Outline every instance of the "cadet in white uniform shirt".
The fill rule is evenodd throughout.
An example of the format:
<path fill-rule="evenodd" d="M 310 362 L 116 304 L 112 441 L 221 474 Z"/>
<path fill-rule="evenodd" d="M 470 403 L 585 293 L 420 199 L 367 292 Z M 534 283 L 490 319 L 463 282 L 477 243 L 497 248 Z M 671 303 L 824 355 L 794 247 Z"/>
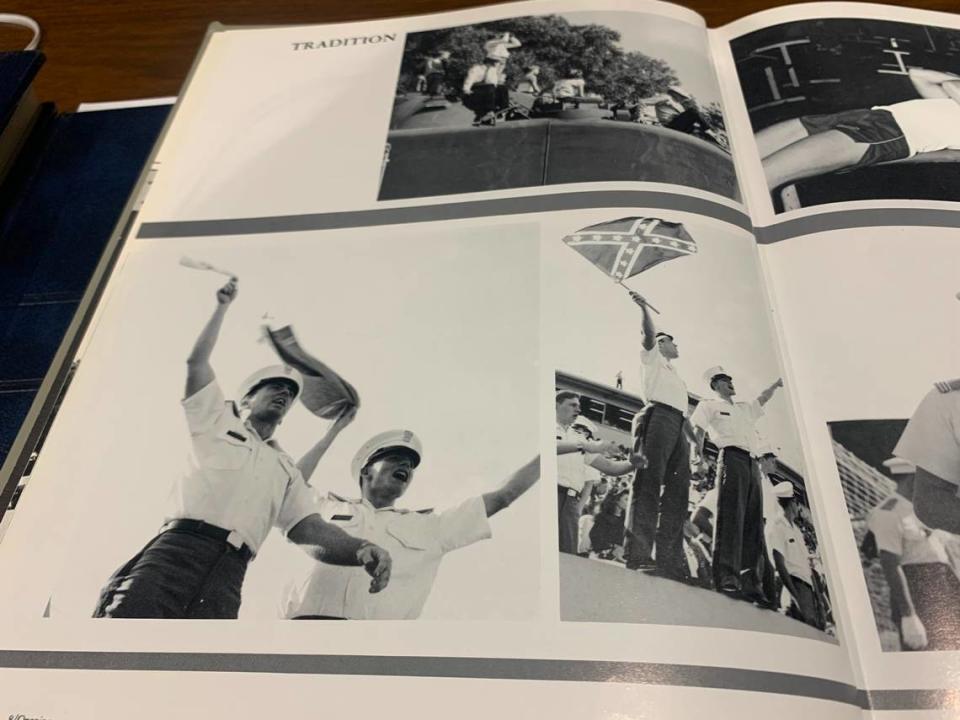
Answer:
<path fill-rule="evenodd" d="M 914 464 L 917 468 L 914 484 L 913 505 L 918 518 L 928 526 L 960 535 L 960 391 L 957 380 L 938 383 L 925 395 L 907 424 L 892 454 Z"/>
<path fill-rule="evenodd" d="M 193 447 L 189 470 L 173 490 L 173 509 L 160 533 L 112 576 L 101 593 L 95 617 L 130 618 L 237 618 L 246 568 L 273 526 L 320 561 L 364 568 L 374 579 L 363 584 L 367 594 L 381 591 L 390 578 L 390 556 L 381 548 L 354 537 L 321 518 L 298 467 L 273 438 L 273 434 L 300 391 L 302 380 L 297 372 L 277 365 L 253 373 L 242 385 L 238 396 L 250 415 L 244 422 L 236 404 L 225 401 L 209 361 L 227 309 L 238 293 L 235 278 L 217 292 L 217 307 L 197 340 L 189 359 L 184 407 Z M 329 444 L 329 434 L 318 445 Z"/>
<path fill-rule="evenodd" d="M 441 562 L 446 553 L 490 537 L 492 533 L 488 518 L 511 504 L 534 484 L 539 476 L 539 455 L 522 467 L 499 489 L 468 499 L 454 508 L 439 513 L 396 508 L 395 504 L 407 490 L 420 463 L 422 452 L 420 440 L 410 430 L 392 430 L 374 436 L 359 449 L 351 464 L 352 476 L 360 484 L 361 499 L 347 499 L 331 493 L 320 502 L 322 517 L 346 531 L 368 537 L 389 550 L 393 559 L 390 588 L 374 596 L 367 592 L 362 574 L 350 568 L 315 563 L 305 576 L 292 582 L 282 602 L 282 616 L 293 619 L 416 619 L 427 600 Z"/>
<path fill-rule="evenodd" d="M 752 403 L 734 402 L 735 391 L 732 378 L 721 366 L 715 366 L 706 371 L 704 378 L 720 398 L 716 400 L 701 400 L 691 418 L 697 440 L 697 456 L 701 457 L 706 433 L 720 450 L 717 474 L 718 502 L 713 562 L 715 586 L 721 592 L 753 601 L 764 601 L 761 585 L 761 558 L 764 542 L 762 502 L 759 468 L 753 457 L 756 434 L 756 422 L 763 414 L 762 408 L 783 383 L 779 379 L 768 388 Z"/>
<path fill-rule="evenodd" d="M 688 407 L 687 388 L 671 363 L 679 354 L 673 337 L 667 333 L 656 331 L 644 297 L 632 291 L 630 296 L 643 312 L 642 326 L 643 338 L 640 353 L 645 406 L 642 422 L 636 423 L 635 450 L 641 450 L 647 464 L 635 473 L 627 522 L 625 553 L 626 565 L 628 569 L 651 570 L 670 579 L 685 580 L 688 576 L 683 547 L 683 528 L 687 517 L 690 481 L 689 452 L 690 429 L 685 418 Z"/>
<path fill-rule="evenodd" d="M 774 486 L 774 493 L 779 499 L 783 512 L 774 520 L 770 533 L 773 556 L 780 577 L 791 596 L 793 603 L 793 613 L 808 624 L 819 628 L 810 557 L 803 534 L 796 522 L 798 511 L 793 484 L 789 482 L 782 482 Z"/>
<path fill-rule="evenodd" d="M 579 526 L 582 509 L 595 481 L 599 480 L 601 472 L 611 476 L 617 476 L 632 472 L 644 462 L 642 456 L 634 454 L 625 462 L 604 457 L 604 453 L 612 453 L 618 451 L 616 445 L 596 437 L 596 429 L 589 420 L 579 415 L 580 409 L 579 397 L 574 393 L 562 390 L 556 397 L 556 432 L 558 464 L 558 536 L 560 552 L 577 554 L 579 546 Z"/>

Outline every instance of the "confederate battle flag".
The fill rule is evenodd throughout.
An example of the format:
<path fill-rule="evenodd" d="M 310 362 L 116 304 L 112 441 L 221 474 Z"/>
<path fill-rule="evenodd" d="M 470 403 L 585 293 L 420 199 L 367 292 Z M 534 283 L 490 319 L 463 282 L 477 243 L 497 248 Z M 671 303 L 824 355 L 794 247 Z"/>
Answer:
<path fill-rule="evenodd" d="M 590 226 L 564 237 L 563 241 L 616 281 L 620 282 L 665 261 L 696 253 L 697 245 L 682 224 L 649 217 L 627 217 Z"/>

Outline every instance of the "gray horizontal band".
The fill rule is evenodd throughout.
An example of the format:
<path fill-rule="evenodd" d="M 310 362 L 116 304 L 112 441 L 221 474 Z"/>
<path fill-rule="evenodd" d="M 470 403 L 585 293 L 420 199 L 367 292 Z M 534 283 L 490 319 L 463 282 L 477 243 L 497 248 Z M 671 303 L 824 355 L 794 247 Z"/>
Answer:
<path fill-rule="evenodd" d="M 76 652 L 0 650 L 0 668 L 68 670 L 214 672 L 375 676 L 617 683 L 717 689 L 768 693 L 830 701 L 877 710 L 927 710 L 955 708 L 960 704 L 960 690 L 883 690 L 866 692 L 846 683 L 794 674 L 747 669 L 675 664 L 614 661 L 400 656 L 213 653 Z"/>
<path fill-rule="evenodd" d="M 380 208 L 368 210 L 245 218 L 160 222 L 145 222 L 139 229 L 138 238 L 159 238 L 215 236 L 310 231 L 462 219 L 568 210 L 608 208 L 653 208 L 693 213 L 713 218 L 747 230 L 752 228 L 750 219 L 744 212 L 710 200 L 673 193 L 625 190 L 621 191 L 591 191 L 493 199 L 396 208 Z"/>
<path fill-rule="evenodd" d="M 764 692 L 821 699 L 864 706 L 866 695 L 850 685 L 829 680 L 772 672 L 686 665 L 603 661 L 393 656 L 179 653 L 0 651 L 0 667 L 105 670 L 252 672 L 261 673 L 436 677 L 587 682 L 611 682 L 716 688 Z"/>
<path fill-rule="evenodd" d="M 887 226 L 935 227 L 954 228 L 960 227 L 960 210 L 912 208 L 901 207 L 849 210 L 825 213 L 786 221 L 774 225 L 754 228 L 754 232 L 759 244 L 769 244 L 804 235 L 828 231 L 872 227 Z"/>

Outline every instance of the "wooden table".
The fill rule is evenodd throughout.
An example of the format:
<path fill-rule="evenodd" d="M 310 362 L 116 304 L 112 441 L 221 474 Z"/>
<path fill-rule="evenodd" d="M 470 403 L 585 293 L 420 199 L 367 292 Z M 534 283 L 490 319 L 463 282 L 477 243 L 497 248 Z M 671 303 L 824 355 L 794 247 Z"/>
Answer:
<path fill-rule="evenodd" d="M 119 100 L 177 94 L 209 22 L 217 20 L 226 24 L 275 24 L 339 22 L 442 11 L 486 4 L 472 0 L 256 0 L 6 0 L 2 11 L 29 15 L 39 22 L 44 31 L 43 48 L 48 60 L 35 85 L 41 100 L 56 102 L 61 110 L 72 110 L 81 101 Z M 687 0 L 683 2 L 702 14 L 713 27 L 765 8 L 790 3 L 786 0 Z M 26 30 L 0 29 L 0 49 L 21 48 L 29 36 Z M 909 5 L 944 11 L 957 11 L 957 0 L 913 0 Z"/>

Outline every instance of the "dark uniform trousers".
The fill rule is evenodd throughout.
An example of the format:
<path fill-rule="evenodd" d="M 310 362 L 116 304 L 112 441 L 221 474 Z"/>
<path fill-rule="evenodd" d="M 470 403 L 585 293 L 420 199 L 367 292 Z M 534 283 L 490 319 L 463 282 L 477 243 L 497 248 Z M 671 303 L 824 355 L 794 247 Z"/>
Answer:
<path fill-rule="evenodd" d="M 642 449 L 647 459 L 647 466 L 637 470 L 634 476 L 626 534 L 625 555 L 628 569 L 652 565 L 655 548 L 656 566 L 663 573 L 680 577 L 687 575 L 683 551 L 683 526 L 687 516 L 690 484 L 689 446 L 683 432 L 684 416 L 678 409 L 653 402 L 648 408 L 635 438 L 635 450 Z"/>
<path fill-rule="evenodd" d="M 960 583 L 951 566 L 943 563 L 922 563 L 901 565 L 911 596 L 917 616 L 924 626 L 928 641 L 926 650 L 960 650 Z M 900 623 L 900 613 L 894 609 L 894 619 L 899 629 Z"/>
<path fill-rule="evenodd" d="M 115 572 L 101 592 L 94 617 L 127 618 L 236 619 L 240 607 L 242 586 L 250 554 L 236 548 L 224 541 L 187 531 L 166 530 L 154 538 L 135 556 Z"/>
<path fill-rule="evenodd" d="M 558 516 L 559 548 L 560 552 L 576 554 L 578 550 L 580 507 L 579 493 L 558 485 Z"/>
<path fill-rule="evenodd" d="M 813 588 L 809 582 L 791 574 L 791 579 L 797 594 L 792 600 L 792 604 L 787 614 L 818 629 L 823 629 L 819 623 L 816 600 Z"/>
<path fill-rule="evenodd" d="M 714 553 L 714 580 L 717 589 L 734 591 L 759 597 L 761 593 L 761 555 L 764 551 L 764 539 L 762 493 L 758 466 L 747 451 L 736 447 L 727 447 L 722 450 L 718 481 L 719 485 L 715 548 Z"/>
<path fill-rule="evenodd" d="M 462 102 L 465 107 L 474 111 L 476 120 L 491 112 L 496 112 L 509 106 L 509 89 L 504 85 L 496 85 L 489 83 L 477 83 L 471 89 L 471 93 L 463 97 Z"/>

